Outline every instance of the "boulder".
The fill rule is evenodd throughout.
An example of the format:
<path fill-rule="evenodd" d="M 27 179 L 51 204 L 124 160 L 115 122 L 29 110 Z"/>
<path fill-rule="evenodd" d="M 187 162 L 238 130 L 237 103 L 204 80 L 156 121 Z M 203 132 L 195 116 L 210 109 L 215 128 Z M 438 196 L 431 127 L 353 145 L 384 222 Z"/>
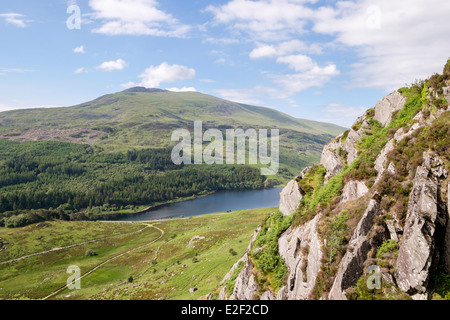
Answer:
<path fill-rule="evenodd" d="M 344 187 L 342 194 L 342 203 L 346 203 L 347 202 L 356 200 L 365 195 L 369 190 L 365 184 L 364 182 L 358 181 L 349 181 Z"/>
<path fill-rule="evenodd" d="M 298 184 L 297 179 L 294 179 L 289 182 L 285 188 L 280 192 L 280 196 L 279 209 L 282 214 L 286 216 L 290 215 L 298 209 L 300 201 L 303 197 Z"/>
<path fill-rule="evenodd" d="M 365 131 L 369 126 L 369 125 L 366 119 L 366 118 L 365 114 L 364 116 L 359 118 L 356 122 L 357 123 L 361 123 L 361 127 L 360 129 L 356 131 L 352 128 L 349 132 L 347 137 L 342 147 L 343 149 L 347 154 L 347 164 L 351 164 L 358 156 L 358 151 L 356 147 L 356 145 L 360 142 L 361 138 L 365 135 Z"/>
<path fill-rule="evenodd" d="M 327 171 L 325 178 L 326 182 L 341 171 L 343 167 L 343 163 L 341 158 L 338 152 L 339 148 L 343 148 L 339 140 L 333 140 L 324 147 L 322 154 L 320 163 L 324 166 Z"/>
<path fill-rule="evenodd" d="M 375 107 L 375 114 L 374 119 L 380 122 L 384 127 L 389 124 L 392 119 L 393 114 L 397 111 L 402 110 L 406 102 L 406 97 L 405 97 L 397 91 L 396 91 L 385 97 L 378 102 Z"/>

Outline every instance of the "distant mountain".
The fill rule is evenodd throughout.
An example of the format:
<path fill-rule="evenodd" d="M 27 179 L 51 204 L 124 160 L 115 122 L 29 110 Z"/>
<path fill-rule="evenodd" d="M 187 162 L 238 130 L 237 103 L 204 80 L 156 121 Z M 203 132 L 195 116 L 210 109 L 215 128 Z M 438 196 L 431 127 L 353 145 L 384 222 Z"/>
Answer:
<path fill-rule="evenodd" d="M 281 139 L 281 163 L 292 173 L 319 160 L 323 145 L 331 138 L 343 132 L 344 128 L 330 124 L 298 119 L 272 109 L 236 103 L 201 93 L 193 92 L 178 93 L 152 88 L 135 87 L 117 93 L 105 95 L 89 102 L 70 107 L 47 109 L 16 110 L 0 113 L 0 138 L 18 141 L 53 140 L 83 143 L 100 146 L 106 151 L 125 151 L 133 148 L 162 147 L 170 145 L 170 134 L 177 128 L 192 129 L 194 121 L 203 121 L 205 128 L 217 128 L 223 130 L 229 128 L 257 128 L 280 129 Z"/>

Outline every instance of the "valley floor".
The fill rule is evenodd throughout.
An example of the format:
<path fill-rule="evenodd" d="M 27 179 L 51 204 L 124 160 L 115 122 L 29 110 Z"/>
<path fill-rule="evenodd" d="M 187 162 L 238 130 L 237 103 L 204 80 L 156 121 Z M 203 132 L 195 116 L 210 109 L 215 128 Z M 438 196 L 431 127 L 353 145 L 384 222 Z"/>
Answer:
<path fill-rule="evenodd" d="M 161 299 L 171 299 L 182 300 L 197 299 L 211 292 L 215 289 L 234 263 L 241 257 L 248 245 L 255 229 L 276 208 L 267 208 L 205 215 L 188 218 L 164 220 L 138 223 L 54 221 L 31 225 L 23 228 L 13 229 L 0 228 L 0 265 L 0 299 L 92 299 L 96 300 Z M 78 266 L 81 272 L 80 290 L 71 290 L 66 287 L 67 281 L 72 274 L 66 272 L 70 266 Z"/>

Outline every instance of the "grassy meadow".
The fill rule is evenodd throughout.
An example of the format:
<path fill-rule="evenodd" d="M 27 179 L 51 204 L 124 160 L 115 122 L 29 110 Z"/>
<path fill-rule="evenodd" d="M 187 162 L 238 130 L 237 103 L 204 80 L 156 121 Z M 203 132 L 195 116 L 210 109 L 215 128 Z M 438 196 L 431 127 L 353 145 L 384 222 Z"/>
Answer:
<path fill-rule="evenodd" d="M 52 221 L 15 229 L 0 228 L 0 242 L 8 242 L 5 249 L 0 252 L 0 299 L 92 299 L 96 300 L 173 299 L 180 300 L 197 299 L 213 291 L 233 265 L 245 251 L 256 227 L 262 223 L 276 208 L 266 208 L 205 215 L 180 219 L 163 220 L 141 223 Z M 72 274 L 66 273 L 68 266 L 76 265 L 81 269 L 81 290 L 60 289 L 65 288 L 67 280 Z M 15 259 L 42 252 L 46 252 L 20 260 Z M 191 294 L 190 288 L 198 289 Z"/>

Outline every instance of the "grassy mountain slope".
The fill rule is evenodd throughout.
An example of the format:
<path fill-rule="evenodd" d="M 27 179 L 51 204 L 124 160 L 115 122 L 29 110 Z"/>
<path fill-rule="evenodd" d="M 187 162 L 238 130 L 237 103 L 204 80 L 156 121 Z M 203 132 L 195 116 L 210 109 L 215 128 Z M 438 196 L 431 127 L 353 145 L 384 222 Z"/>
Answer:
<path fill-rule="evenodd" d="M 232 102 L 197 92 L 177 93 L 156 89 L 147 89 L 138 87 L 100 97 L 92 101 L 71 107 L 48 109 L 16 110 L 0 113 L 0 138 L 18 141 L 43 140 L 54 140 L 79 143 L 86 143 L 99 146 L 109 152 L 118 151 L 122 152 L 134 148 L 142 148 L 165 147 L 170 145 L 170 136 L 174 129 L 183 128 L 192 130 L 194 121 L 203 121 L 204 128 L 217 128 L 223 130 L 230 128 L 255 128 L 280 129 L 281 139 L 281 161 L 288 170 L 295 171 L 318 160 L 323 146 L 330 138 L 344 131 L 344 128 L 334 125 L 311 121 L 297 119 L 271 109 L 246 105 Z"/>

